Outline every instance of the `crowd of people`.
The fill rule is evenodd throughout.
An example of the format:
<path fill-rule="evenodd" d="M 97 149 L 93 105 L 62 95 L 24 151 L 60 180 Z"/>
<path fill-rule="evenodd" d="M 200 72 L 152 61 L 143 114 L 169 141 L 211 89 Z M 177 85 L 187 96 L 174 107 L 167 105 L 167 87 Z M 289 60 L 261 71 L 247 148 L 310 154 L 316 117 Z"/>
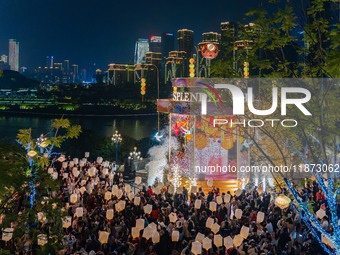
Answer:
<path fill-rule="evenodd" d="M 256 186 L 248 191 L 243 190 L 236 196 L 233 192 L 225 194 L 220 192 L 218 188 L 211 187 L 211 191 L 205 194 L 201 188 L 189 190 L 182 188 L 176 190 L 172 185 L 165 185 L 158 183 L 151 187 L 141 183 L 139 178 L 130 183 L 124 182 L 123 175 L 115 171 L 115 167 L 100 159 L 94 162 L 68 158 L 62 160 L 53 160 L 52 165 L 45 169 L 51 173 L 59 173 L 54 176 L 61 181 L 57 196 L 62 200 L 68 215 L 71 220 L 68 225 L 64 225 L 63 249 L 57 250 L 57 254 L 69 255 L 74 254 L 91 255 L 96 254 L 147 255 L 158 254 L 162 255 L 185 254 L 283 254 L 299 255 L 304 254 L 324 254 L 323 250 L 311 233 L 307 230 L 300 217 L 291 206 L 283 210 L 275 205 L 273 194 L 265 192 L 259 193 Z M 301 189 L 301 193 L 304 197 L 308 193 L 308 199 L 315 201 L 314 206 L 316 210 L 322 206 L 325 198 L 317 184 L 312 182 Z M 327 216 L 322 220 L 322 224 L 328 224 Z M 259 218 L 259 212 L 265 217 Z M 211 202 L 215 202 L 215 206 L 211 206 Z"/>

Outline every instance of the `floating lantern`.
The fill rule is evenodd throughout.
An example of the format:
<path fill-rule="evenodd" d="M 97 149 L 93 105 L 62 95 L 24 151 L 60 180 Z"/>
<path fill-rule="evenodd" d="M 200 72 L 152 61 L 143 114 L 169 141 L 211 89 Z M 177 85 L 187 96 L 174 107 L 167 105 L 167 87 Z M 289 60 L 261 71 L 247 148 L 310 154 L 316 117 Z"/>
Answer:
<path fill-rule="evenodd" d="M 43 222 L 46 220 L 46 216 L 43 212 L 39 212 L 37 215 L 38 217 L 38 221 Z"/>
<path fill-rule="evenodd" d="M 119 200 L 122 196 L 123 194 L 123 191 L 120 189 L 118 190 L 116 195 Z"/>
<path fill-rule="evenodd" d="M 74 166 L 74 162 L 72 161 L 70 161 L 69 164 L 70 167 L 73 167 Z"/>
<path fill-rule="evenodd" d="M 224 246 L 226 247 L 227 251 L 228 249 L 233 247 L 233 239 L 229 236 L 227 237 L 225 237 L 223 241 L 224 241 Z"/>
<path fill-rule="evenodd" d="M 196 241 L 200 242 L 201 243 L 202 243 L 204 238 L 204 234 L 203 234 L 199 232 L 200 233 L 197 233 L 195 240 Z"/>
<path fill-rule="evenodd" d="M 78 190 L 82 193 L 80 194 L 84 194 L 84 193 L 86 190 L 86 188 L 84 187 L 82 187 Z"/>
<path fill-rule="evenodd" d="M 216 247 L 221 247 L 223 244 L 223 239 L 221 235 L 214 235 L 214 243 Z"/>
<path fill-rule="evenodd" d="M 168 193 L 173 194 L 174 194 L 174 186 L 172 185 L 170 185 L 168 189 Z"/>
<path fill-rule="evenodd" d="M 72 222 L 72 217 L 70 216 L 66 216 L 62 218 L 63 229 L 64 228 L 69 228 L 71 226 Z"/>
<path fill-rule="evenodd" d="M 210 178 L 207 182 L 207 186 L 212 187 L 213 185 L 213 180 L 211 179 Z"/>
<path fill-rule="evenodd" d="M 216 211 L 217 206 L 216 202 L 213 202 L 213 201 L 209 203 L 209 210 L 213 212 Z"/>
<path fill-rule="evenodd" d="M 142 182 L 142 178 L 140 177 L 136 177 L 135 179 L 135 183 L 138 185 Z"/>
<path fill-rule="evenodd" d="M 106 212 L 106 218 L 110 220 L 113 219 L 114 214 L 114 210 L 112 209 L 108 209 Z"/>
<path fill-rule="evenodd" d="M 85 152 L 85 157 L 88 158 L 90 154 L 89 152 Z"/>
<path fill-rule="evenodd" d="M 192 243 L 192 245 L 191 252 L 196 255 L 199 254 L 203 253 L 202 252 L 202 244 L 200 242 L 196 241 Z"/>
<path fill-rule="evenodd" d="M 131 192 L 131 186 L 128 184 L 125 185 L 125 190 L 127 193 Z"/>
<path fill-rule="evenodd" d="M 48 242 L 47 237 L 47 235 L 45 234 L 39 234 L 37 237 L 38 241 L 38 245 L 43 246 Z"/>
<path fill-rule="evenodd" d="M 215 234 L 217 234 L 218 233 L 220 229 L 220 225 L 216 223 L 214 223 L 211 227 L 211 231 Z"/>
<path fill-rule="evenodd" d="M 225 203 L 229 203 L 231 199 L 231 195 L 230 194 L 226 194 L 224 197 L 224 199 Z"/>
<path fill-rule="evenodd" d="M 140 233 L 140 229 L 139 229 L 136 227 L 132 227 L 131 232 L 133 239 L 137 238 L 138 236 L 139 238 Z"/>
<path fill-rule="evenodd" d="M 101 157 L 97 157 L 97 160 L 96 160 L 98 164 L 101 164 L 103 162 L 103 158 Z"/>
<path fill-rule="evenodd" d="M 128 192 L 128 197 L 131 202 L 133 200 L 135 195 L 133 194 L 135 193 L 131 192 L 129 194 Z"/>
<path fill-rule="evenodd" d="M 172 241 L 174 242 L 178 242 L 179 238 L 179 231 L 174 230 L 172 233 Z"/>
<path fill-rule="evenodd" d="M 197 193 L 197 186 L 191 186 L 191 193 Z"/>
<path fill-rule="evenodd" d="M 150 204 L 148 204 L 143 207 L 144 211 L 146 214 L 150 214 L 152 210 L 152 205 Z"/>
<path fill-rule="evenodd" d="M 63 162 L 62 164 L 62 168 L 65 168 L 66 169 L 68 165 L 68 162 Z"/>
<path fill-rule="evenodd" d="M 75 216 L 78 217 L 82 217 L 84 213 L 84 211 L 83 207 L 79 207 L 75 209 L 77 210 L 76 211 Z"/>
<path fill-rule="evenodd" d="M 74 164 L 78 164 L 79 163 L 79 159 L 77 158 L 73 158 L 73 160 Z"/>
<path fill-rule="evenodd" d="M 257 214 L 257 218 L 256 222 L 258 223 L 262 223 L 264 220 L 265 214 L 262 212 L 258 212 Z"/>
<path fill-rule="evenodd" d="M 3 230 L 2 235 L 2 240 L 5 241 L 10 241 L 12 239 L 13 235 L 13 233 L 14 229 L 12 228 L 7 228 Z"/>
<path fill-rule="evenodd" d="M 237 189 L 235 192 L 235 196 L 237 197 L 241 195 L 242 194 L 242 190 L 241 189 Z"/>
<path fill-rule="evenodd" d="M 51 176 L 53 180 L 56 180 L 58 177 L 58 173 L 57 172 L 53 172 Z"/>
<path fill-rule="evenodd" d="M 249 227 L 243 226 L 242 227 L 240 233 L 240 234 L 244 239 L 248 239 L 247 238 L 249 234 Z"/>
<path fill-rule="evenodd" d="M 176 194 L 182 194 L 183 192 L 183 188 L 181 187 L 177 187 L 176 192 Z"/>
<path fill-rule="evenodd" d="M 276 206 L 277 206 L 282 209 L 286 209 L 289 205 L 291 201 L 291 199 L 283 194 L 280 194 L 275 200 L 275 202 Z"/>
<path fill-rule="evenodd" d="M 140 206 L 140 199 L 141 201 L 140 197 L 135 197 L 134 200 L 134 205 L 138 206 L 139 204 Z"/>
<path fill-rule="evenodd" d="M 223 203 L 223 200 L 221 196 L 217 196 L 216 199 L 217 204 L 219 205 Z"/>
<path fill-rule="evenodd" d="M 200 199 L 196 199 L 195 202 L 195 206 L 194 204 L 195 208 L 196 209 L 200 209 L 201 207 L 202 201 Z"/>
<path fill-rule="evenodd" d="M 214 223 L 214 219 L 212 218 L 208 218 L 206 222 L 206 227 L 211 229 Z"/>
<path fill-rule="evenodd" d="M 70 198 L 70 202 L 74 204 L 77 203 L 78 199 L 78 197 L 76 193 L 75 193 L 71 195 Z"/>
<path fill-rule="evenodd" d="M 48 168 L 48 174 L 52 174 L 54 171 L 54 169 L 52 168 Z"/>
<path fill-rule="evenodd" d="M 105 200 L 110 200 L 112 196 L 112 193 L 108 191 L 104 193 L 106 194 L 104 196 Z"/>
<path fill-rule="evenodd" d="M 143 234 L 143 238 L 146 238 L 147 240 L 151 238 L 153 234 L 154 230 L 152 227 L 151 229 L 148 225 L 148 227 L 144 229 Z"/>
<path fill-rule="evenodd" d="M 209 238 L 207 237 L 203 239 L 203 246 L 202 244 L 203 248 L 203 249 L 208 250 L 211 248 L 212 248 L 212 240 Z"/>
<path fill-rule="evenodd" d="M 235 216 L 237 219 L 241 219 L 242 217 L 242 213 L 243 213 L 241 209 L 236 209 L 235 212 Z"/>
<path fill-rule="evenodd" d="M 145 220 L 143 219 L 137 219 L 136 222 L 136 227 L 139 231 L 140 230 L 144 229 L 145 224 Z"/>
<path fill-rule="evenodd" d="M 177 217 L 176 213 L 173 212 L 169 214 L 169 218 L 170 222 L 175 223 L 177 221 Z"/>
<path fill-rule="evenodd" d="M 319 209 L 316 213 L 316 214 L 319 219 L 323 219 L 326 215 L 326 214 L 325 210 L 321 209 Z"/>
<path fill-rule="evenodd" d="M 160 236 L 158 231 L 155 231 L 152 236 L 152 242 L 155 244 L 160 242 Z"/>
<path fill-rule="evenodd" d="M 100 244 L 104 244 L 108 242 L 109 234 L 109 232 L 104 231 L 100 231 L 98 232 L 99 236 L 99 241 L 102 243 Z"/>
<path fill-rule="evenodd" d="M 96 175 L 97 169 L 95 167 L 91 167 L 88 172 L 89 176 L 92 177 Z"/>
<path fill-rule="evenodd" d="M 241 245 L 244 239 L 243 238 L 240 234 L 238 235 L 236 235 L 233 240 L 233 244 L 237 247 Z"/>

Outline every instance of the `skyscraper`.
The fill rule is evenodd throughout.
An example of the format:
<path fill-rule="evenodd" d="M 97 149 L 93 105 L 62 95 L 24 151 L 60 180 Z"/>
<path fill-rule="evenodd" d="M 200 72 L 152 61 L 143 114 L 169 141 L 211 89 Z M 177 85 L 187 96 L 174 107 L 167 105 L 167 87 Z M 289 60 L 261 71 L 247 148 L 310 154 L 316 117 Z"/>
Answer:
<path fill-rule="evenodd" d="M 220 24 L 221 34 L 221 38 L 222 50 L 225 51 L 226 51 L 228 46 L 233 47 L 233 43 L 237 40 L 237 27 L 235 23 L 231 22 L 223 22 Z"/>
<path fill-rule="evenodd" d="M 149 44 L 148 39 L 138 39 L 135 45 L 134 63 L 136 64 L 139 63 L 145 63 L 145 55 L 149 50 Z"/>
<path fill-rule="evenodd" d="M 78 82 L 79 75 L 78 74 L 78 65 L 74 64 L 75 65 L 72 65 L 73 70 L 71 71 L 73 71 L 72 74 L 73 72 L 72 81 L 74 83 Z"/>
<path fill-rule="evenodd" d="M 47 56 L 46 59 L 46 67 L 49 68 L 53 68 L 54 66 L 54 57 L 52 56 Z"/>
<path fill-rule="evenodd" d="M 180 29 L 182 30 L 178 30 L 177 35 L 178 47 L 178 51 L 185 51 L 186 53 L 186 58 L 188 59 L 192 57 L 193 53 L 194 40 L 193 35 L 194 37 L 194 33 L 192 30 L 184 29 Z"/>
<path fill-rule="evenodd" d="M 214 42 L 218 43 L 220 40 L 220 36 L 221 38 L 220 34 L 219 34 L 215 32 L 206 32 L 208 33 L 203 33 L 202 36 L 202 42 Z"/>
<path fill-rule="evenodd" d="M 162 37 L 160 36 L 151 36 L 150 41 L 149 49 L 150 47 L 150 52 L 154 52 L 161 53 L 162 47 Z"/>
<path fill-rule="evenodd" d="M 163 59 L 165 59 L 169 56 L 169 52 L 173 51 L 175 50 L 174 43 L 174 34 L 172 33 L 163 33 L 162 36 L 162 55 Z"/>
<path fill-rule="evenodd" d="M 19 71 L 19 42 L 18 42 L 14 39 L 10 39 L 9 42 L 9 61 L 10 69 L 14 71 Z"/>

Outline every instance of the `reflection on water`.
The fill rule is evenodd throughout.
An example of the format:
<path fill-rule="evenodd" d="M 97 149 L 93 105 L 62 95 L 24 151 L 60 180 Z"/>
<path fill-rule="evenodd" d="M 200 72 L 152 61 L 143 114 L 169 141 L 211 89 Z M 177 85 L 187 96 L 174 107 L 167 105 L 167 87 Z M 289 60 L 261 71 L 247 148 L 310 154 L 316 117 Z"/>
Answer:
<path fill-rule="evenodd" d="M 83 129 L 88 129 L 109 137 L 117 130 L 123 135 L 131 137 L 138 140 L 147 137 L 151 137 L 155 132 L 157 128 L 157 116 L 150 116 L 138 117 L 134 117 L 130 116 L 126 117 L 106 118 L 69 118 L 72 123 L 81 125 Z M 53 118 L 35 117 L 0 117 L 0 138 L 6 138 L 6 141 L 10 142 L 14 142 L 19 129 L 32 128 L 32 135 L 37 138 L 41 133 L 45 133 L 49 128 L 52 122 Z"/>

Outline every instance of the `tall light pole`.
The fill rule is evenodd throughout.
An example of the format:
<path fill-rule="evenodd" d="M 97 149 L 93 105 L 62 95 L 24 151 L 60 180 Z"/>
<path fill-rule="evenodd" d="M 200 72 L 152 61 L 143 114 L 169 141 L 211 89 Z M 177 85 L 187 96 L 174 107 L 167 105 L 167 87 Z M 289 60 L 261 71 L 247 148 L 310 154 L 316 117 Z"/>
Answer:
<path fill-rule="evenodd" d="M 116 130 L 111 139 L 115 145 L 116 151 L 116 165 L 118 165 L 118 144 L 122 142 L 122 139 L 121 134 L 119 134 L 117 130 Z"/>
<path fill-rule="evenodd" d="M 128 158 L 129 160 L 133 160 L 135 168 L 135 172 L 136 171 L 138 170 L 139 160 L 140 162 L 143 158 L 141 157 L 141 153 L 139 150 L 137 153 L 137 147 L 134 147 L 134 151 L 132 152 L 130 152 L 130 156 Z"/>

